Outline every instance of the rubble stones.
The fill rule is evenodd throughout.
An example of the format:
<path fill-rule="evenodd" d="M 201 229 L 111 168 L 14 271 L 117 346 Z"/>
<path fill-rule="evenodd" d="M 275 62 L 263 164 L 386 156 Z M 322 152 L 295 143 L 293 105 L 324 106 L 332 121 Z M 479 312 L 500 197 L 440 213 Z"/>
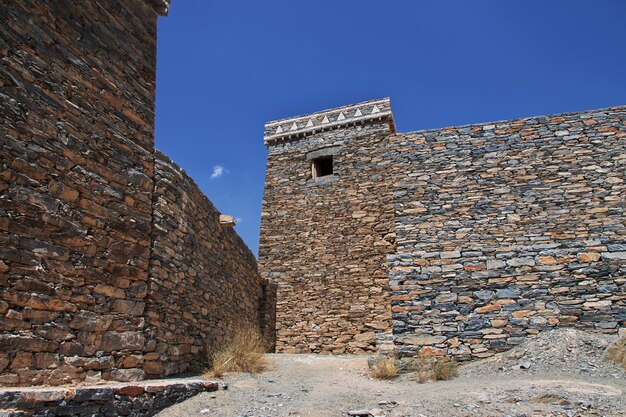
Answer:
<path fill-rule="evenodd" d="M 525 338 L 523 343 L 505 352 L 495 354 L 484 361 L 479 361 L 467 364 L 466 371 L 468 376 L 475 377 L 479 375 L 486 377 L 495 374 L 518 374 L 522 373 L 533 375 L 541 374 L 548 375 L 557 375 L 565 370 L 574 374 L 582 374 L 587 378 L 601 375 L 610 377 L 619 369 L 605 359 L 610 351 L 610 347 L 616 345 L 619 339 L 614 335 L 603 334 L 570 328 L 558 328 L 549 330 Z"/>

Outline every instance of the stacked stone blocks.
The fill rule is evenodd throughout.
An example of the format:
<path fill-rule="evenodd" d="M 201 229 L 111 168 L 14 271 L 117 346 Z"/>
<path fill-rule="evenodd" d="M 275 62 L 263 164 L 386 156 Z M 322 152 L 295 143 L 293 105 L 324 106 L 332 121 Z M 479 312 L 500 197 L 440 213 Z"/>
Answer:
<path fill-rule="evenodd" d="M 310 115 L 266 123 L 266 142 L 270 145 L 263 202 L 259 263 L 262 276 L 277 284 L 277 352 L 361 353 L 375 350 L 378 343 L 391 343 L 391 317 L 385 256 L 394 252 L 393 219 L 391 193 L 387 185 L 390 160 L 386 151 L 386 137 L 395 130 L 388 100 L 379 100 Z M 333 156 L 334 173 L 318 178 L 311 178 L 312 158 Z"/>
<path fill-rule="evenodd" d="M 202 361 L 208 347 L 220 345 L 239 329 L 257 326 L 263 335 L 271 340 L 273 336 L 273 317 L 264 317 L 273 311 L 273 304 L 265 301 L 272 289 L 259 278 L 255 257 L 238 235 L 229 227 L 219 224 L 219 212 L 184 171 L 158 150 L 155 154 L 155 182 L 153 212 L 153 245 L 148 272 L 150 279 L 149 303 L 146 312 L 148 341 L 144 369 L 148 375 L 169 375 L 188 371 Z"/>
<path fill-rule="evenodd" d="M 625 171 L 624 145 L 626 112 L 623 107 L 603 110 L 533 118 L 398 135 L 390 139 L 395 180 L 394 199 L 398 252 L 389 258 L 395 340 L 401 352 L 413 352 L 426 346 L 431 354 L 450 354 L 462 359 L 486 357 L 520 342 L 524 336 L 552 327 L 570 325 L 614 333 L 626 321 L 626 223 L 624 219 Z"/>
<path fill-rule="evenodd" d="M 0 146 L 2 158 L 0 174 L 0 385 L 50 385 L 107 380 L 127 381 L 182 372 L 200 364 L 202 345 L 222 342 L 240 325 L 259 325 L 271 328 L 272 288 L 258 276 L 253 256 L 233 230 L 220 228 L 219 214 L 187 175 L 154 150 L 154 115 L 157 15 L 167 10 L 166 0 L 51 2 L 5 0 L 0 6 Z"/>
<path fill-rule="evenodd" d="M 354 351 L 361 335 L 344 331 L 338 339 L 331 328 L 321 328 L 329 316 L 319 314 L 329 291 L 352 295 L 365 276 L 387 276 L 383 293 L 369 299 L 375 303 L 388 303 L 391 308 L 378 316 L 381 326 L 365 349 L 388 350 L 392 342 L 397 353 L 453 356 L 461 360 L 486 357 L 520 343 L 524 337 L 555 326 L 577 326 L 613 334 L 626 323 L 626 223 L 624 214 L 626 111 L 625 107 L 399 134 L 392 128 L 371 134 L 367 131 L 377 120 L 350 122 L 356 113 L 371 115 L 372 103 L 378 103 L 393 121 L 388 100 L 378 100 L 266 124 L 265 139 L 269 152 L 259 265 L 263 276 L 278 283 L 278 349 L 284 351 Z M 353 246 L 345 242 L 335 221 L 358 234 L 365 254 L 383 229 L 390 247 L 378 246 L 380 253 L 387 253 L 387 262 L 356 271 L 355 277 L 341 273 L 348 264 L 361 264 L 361 258 L 353 256 Z M 341 146 L 334 154 L 338 173 L 327 179 L 311 179 L 307 157 L 337 143 Z M 375 201 L 386 210 L 393 204 L 392 227 L 357 207 L 345 205 L 344 190 L 351 187 L 353 201 Z M 328 313 L 338 319 L 353 308 L 361 308 L 361 298 L 345 298 Z M 361 228 L 362 216 L 380 222 L 369 228 Z M 376 175 L 358 176 L 371 163 Z M 335 236 L 330 254 L 324 237 Z M 295 250 L 281 255 L 283 242 Z M 341 206 L 342 215 L 325 207 Z M 370 187 L 360 188 L 358 181 L 372 182 Z M 324 277 L 337 277 L 329 287 Z M 333 340 L 329 347 L 318 341 Z"/>

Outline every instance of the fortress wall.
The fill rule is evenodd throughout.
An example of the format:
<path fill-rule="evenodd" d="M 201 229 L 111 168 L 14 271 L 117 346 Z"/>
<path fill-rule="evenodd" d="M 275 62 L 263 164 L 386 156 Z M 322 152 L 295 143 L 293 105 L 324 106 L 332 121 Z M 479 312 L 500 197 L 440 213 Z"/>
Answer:
<path fill-rule="evenodd" d="M 220 345 L 229 339 L 235 331 L 242 328 L 263 326 L 267 332 L 266 336 L 273 337 L 273 323 L 269 322 L 273 309 L 273 290 L 259 276 L 255 257 L 233 229 L 220 225 L 218 211 L 187 174 L 164 155 L 157 151 L 155 158 L 154 223 L 152 255 L 150 259 L 148 305 L 146 311 L 147 354 L 144 369 L 148 375 L 157 376 L 179 373 L 201 366 L 205 347 L 209 345 Z"/>
<path fill-rule="evenodd" d="M 386 255 L 393 252 L 391 193 L 387 173 L 389 166 L 385 138 L 390 132 L 389 122 L 383 120 L 321 132 L 289 141 L 270 144 L 263 203 L 259 260 L 259 268 L 263 277 L 277 284 L 277 352 L 298 352 L 357 353 L 374 350 L 390 338 L 391 316 L 387 288 Z M 307 153 L 338 146 L 333 162 L 335 174 L 317 179 L 311 179 L 311 160 L 307 159 Z M 332 121 L 338 116 L 328 114 Z M 303 126 L 307 121 L 297 121 Z"/>
<path fill-rule="evenodd" d="M 154 116 L 157 15 L 166 11 L 166 0 L 55 1 L 9 0 L 0 3 L 0 350 L 0 386 L 51 385 L 108 380 L 130 381 L 187 370 L 200 360 L 199 350 L 205 342 L 221 342 L 238 324 L 259 322 L 271 333 L 274 290 L 258 277 L 254 257 L 232 230 L 221 229 L 217 224 L 218 213 L 187 176 L 159 153 L 155 179 Z"/>
<path fill-rule="evenodd" d="M 126 379 L 143 376 L 142 368 L 125 363 L 127 355 L 141 356 L 144 349 L 142 327 L 150 243 L 152 184 L 152 164 L 157 12 L 145 1 L 68 1 L 3 0 L 0 6 L 0 164 L 0 385 L 64 383 L 92 378 Z"/>
<path fill-rule="evenodd" d="M 395 135 L 389 139 L 394 169 L 394 200 L 397 253 L 389 257 L 390 279 L 395 342 L 400 352 L 422 351 L 435 355 L 451 354 L 461 359 L 485 357 L 519 343 L 524 336 L 557 326 L 577 326 L 613 333 L 626 324 L 626 217 L 624 200 L 626 193 L 626 107 L 532 118 Z"/>

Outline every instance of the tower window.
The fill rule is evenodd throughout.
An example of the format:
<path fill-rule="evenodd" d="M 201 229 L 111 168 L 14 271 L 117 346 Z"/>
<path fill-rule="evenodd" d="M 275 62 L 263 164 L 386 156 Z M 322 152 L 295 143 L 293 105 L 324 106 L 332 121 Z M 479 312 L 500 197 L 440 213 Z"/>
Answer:
<path fill-rule="evenodd" d="M 312 160 L 312 178 L 318 178 L 334 174 L 333 173 L 333 155 L 321 157 Z"/>

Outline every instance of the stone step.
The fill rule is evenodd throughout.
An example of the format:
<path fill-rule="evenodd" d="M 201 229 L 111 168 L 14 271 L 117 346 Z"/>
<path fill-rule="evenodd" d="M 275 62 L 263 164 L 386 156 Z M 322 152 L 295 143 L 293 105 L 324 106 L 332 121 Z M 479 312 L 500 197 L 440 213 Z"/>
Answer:
<path fill-rule="evenodd" d="M 0 389 L 0 404 L 6 408 L 0 409 L 0 417 L 43 416 L 59 415 L 68 416 L 96 415 L 109 416 L 129 415 L 138 416 L 151 416 L 163 409 L 203 392 L 215 391 L 219 389 L 219 383 L 199 378 L 171 378 L 173 379 L 152 380 L 129 383 L 108 384 L 88 386 L 6 388 Z"/>

